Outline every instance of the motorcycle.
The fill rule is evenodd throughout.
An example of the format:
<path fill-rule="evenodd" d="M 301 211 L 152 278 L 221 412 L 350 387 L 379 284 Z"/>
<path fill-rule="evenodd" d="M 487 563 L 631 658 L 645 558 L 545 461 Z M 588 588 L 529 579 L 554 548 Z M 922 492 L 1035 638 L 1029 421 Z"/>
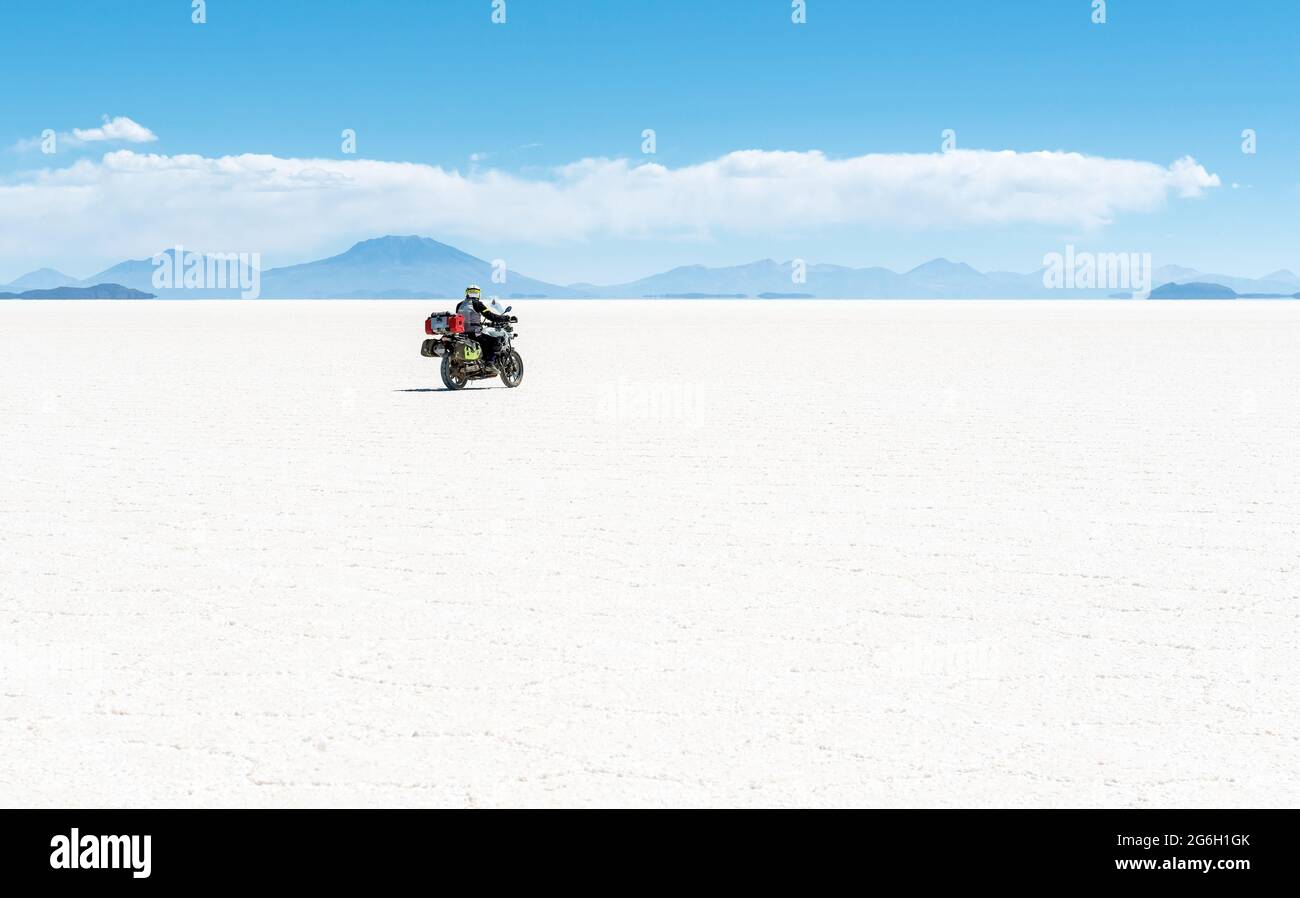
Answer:
<path fill-rule="evenodd" d="M 462 390 L 470 381 L 498 377 L 509 388 L 517 387 L 522 380 L 524 368 L 521 356 L 512 346 L 515 319 L 512 315 L 507 322 L 483 325 L 482 332 L 499 340 L 495 358 L 490 363 L 483 358 L 483 348 L 474 336 L 465 332 L 463 316 L 450 313 L 434 313 L 425 320 L 425 333 L 430 336 L 422 343 L 421 356 L 441 359 L 441 379 L 448 390 Z M 504 314 L 508 315 L 513 307 L 506 307 Z"/>

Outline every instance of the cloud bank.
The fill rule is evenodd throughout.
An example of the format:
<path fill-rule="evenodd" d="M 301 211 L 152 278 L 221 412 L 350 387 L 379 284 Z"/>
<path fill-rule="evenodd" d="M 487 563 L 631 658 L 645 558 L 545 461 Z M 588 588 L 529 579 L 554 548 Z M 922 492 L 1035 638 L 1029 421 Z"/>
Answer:
<path fill-rule="evenodd" d="M 1123 214 L 1156 212 L 1175 198 L 1195 198 L 1221 181 L 1189 156 L 1165 166 L 1149 162 L 1087 156 L 1076 153 L 960 150 L 942 154 L 871 154 L 835 160 L 820 152 L 740 151 L 679 169 L 637 159 L 584 159 L 532 177 L 477 167 L 467 173 L 432 165 L 359 159 L 302 159 L 250 154 L 221 157 L 148 154 L 122 149 L 62 167 L 26 172 L 0 181 L 0 256 L 40 261 L 53 246 L 75 242 L 105 257 L 142 257 L 174 243 L 217 251 L 245 250 L 281 254 L 310 253 L 350 238 L 397 232 L 505 243 L 561 244 L 608 237 L 687 239 L 726 234 L 814 232 L 829 228 L 957 229 L 1028 225 L 1083 230 L 1104 226 Z M 152 139 L 152 131 L 120 117 L 81 134 L 81 140 Z"/>

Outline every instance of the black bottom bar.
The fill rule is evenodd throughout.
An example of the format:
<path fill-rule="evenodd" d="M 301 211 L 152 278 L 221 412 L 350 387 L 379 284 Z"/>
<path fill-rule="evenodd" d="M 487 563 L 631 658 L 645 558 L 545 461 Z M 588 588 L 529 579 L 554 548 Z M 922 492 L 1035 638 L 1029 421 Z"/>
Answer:
<path fill-rule="evenodd" d="M 680 887 L 708 881 L 830 887 L 833 882 L 865 883 L 902 881 L 919 884 L 1124 884 L 1183 886 L 1196 883 L 1230 886 L 1295 880 L 1297 816 L 1293 811 L 976 811 L 738 812 L 604 812 L 556 814 L 428 811 L 183 811 L 0 811 L 0 885 L 78 885 L 117 891 L 164 887 L 265 885 L 374 888 L 421 881 L 425 886 L 522 882 L 535 886 L 591 884 L 617 888 L 629 884 Z"/>

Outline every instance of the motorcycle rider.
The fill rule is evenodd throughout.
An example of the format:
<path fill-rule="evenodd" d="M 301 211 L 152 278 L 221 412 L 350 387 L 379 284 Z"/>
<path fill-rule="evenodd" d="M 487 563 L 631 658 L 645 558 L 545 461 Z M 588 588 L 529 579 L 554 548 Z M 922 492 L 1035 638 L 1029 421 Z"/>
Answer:
<path fill-rule="evenodd" d="M 482 301 L 480 288 L 476 285 L 469 285 L 465 291 L 465 298 L 456 306 L 456 314 L 464 316 L 466 331 L 472 334 L 483 350 L 483 361 L 489 363 L 493 362 L 501 341 L 496 337 L 482 333 L 484 320 L 490 324 L 501 325 L 509 323 L 515 320 L 510 316 L 496 313 Z"/>

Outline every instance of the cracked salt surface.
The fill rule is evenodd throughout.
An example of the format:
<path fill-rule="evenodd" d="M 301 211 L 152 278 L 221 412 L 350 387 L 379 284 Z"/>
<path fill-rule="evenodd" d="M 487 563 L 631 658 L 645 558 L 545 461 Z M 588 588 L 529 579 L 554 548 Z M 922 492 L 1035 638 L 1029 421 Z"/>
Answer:
<path fill-rule="evenodd" d="M 0 489 L 0 799 L 4 805 L 990 805 L 1213 806 L 1296 805 L 1300 741 L 1300 461 L 1300 305 L 1293 303 L 518 302 L 525 384 L 441 393 L 435 366 L 418 355 L 422 320 L 439 302 L 0 303 L 4 481 Z"/>

